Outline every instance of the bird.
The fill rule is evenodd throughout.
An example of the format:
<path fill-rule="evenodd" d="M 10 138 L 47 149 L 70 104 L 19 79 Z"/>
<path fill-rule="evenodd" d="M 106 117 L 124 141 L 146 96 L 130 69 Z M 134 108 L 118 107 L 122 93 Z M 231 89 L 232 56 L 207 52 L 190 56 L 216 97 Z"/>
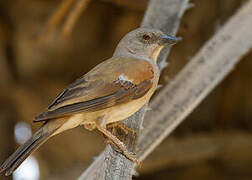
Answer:
<path fill-rule="evenodd" d="M 171 46 L 177 43 L 181 38 L 165 34 L 160 29 L 137 28 L 124 36 L 119 42 L 114 52 L 112 57 L 104 61 L 96 66 L 87 73 L 75 81 L 62 91 L 49 106 L 46 111 L 36 116 L 32 122 L 43 122 L 42 126 L 35 132 L 33 136 L 22 145 L 0 166 L 0 173 L 5 171 L 6 176 L 11 175 L 28 156 L 50 138 L 66 130 L 82 125 L 89 130 L 97 129 L 105 135 L 111 142 L 115 144 L 128 159 L 135 161 L 133 156 L 119 139 L 106 129 L 106 125 L 118 122 L 132 115 L 142 107 L 147 104 L 157 87 L 159 78 L 159 69 L 157 63 L 158 57 L 162 49 L 166 46 Z"/>

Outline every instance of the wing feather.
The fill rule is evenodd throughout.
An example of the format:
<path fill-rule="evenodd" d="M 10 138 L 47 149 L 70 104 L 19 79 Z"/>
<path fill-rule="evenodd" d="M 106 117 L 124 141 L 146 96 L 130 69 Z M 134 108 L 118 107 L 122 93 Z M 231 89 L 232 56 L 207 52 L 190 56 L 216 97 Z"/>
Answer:
<path fill-rule="evenodd" d="M 147 61 L 143 61 L 135 59 L 119 59 L 114 58 L 97 66 L 83 77 L 77 80 L 73 83 L 58 96 L 48 108 L 49 110 L 39 115 L 34 118 L 34 122 L 44 121 L 55 118 L 83 112 L 98 111 L 109 107 L 128 102 L 135 99 L 139 98 L 145 95 L 149 90 L 152 86 L 152 80 L 154 75 L 152 67 Z M 123 74 L 129 79 L 121 79 L 119 78 Z M 123 67 L 122 69 L 122 63 L 125 63 Z"/>

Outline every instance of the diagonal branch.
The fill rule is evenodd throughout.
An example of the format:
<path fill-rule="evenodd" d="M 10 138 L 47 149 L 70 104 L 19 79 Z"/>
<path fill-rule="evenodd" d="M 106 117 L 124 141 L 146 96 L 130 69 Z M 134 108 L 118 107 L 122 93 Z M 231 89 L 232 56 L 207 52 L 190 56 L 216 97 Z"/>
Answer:
<path fill-rule="evenodd" d="M 252 45 L 252 36 L 251 32 L 252 26 L 252 0 L 250 0 L 212 37 L 192 59 L 176 77 L 171 83 L 166 86 L 152 102 L 151 105 L 153 111 L 148 112 L 144 122 L 144 128 L 139 139 L 137 156 L 141 160 L 145 159 L 148 154 L 152 152 L 155 147 L 182 122 L 185 118 L 209 93 L 234 67 L 239 61 L 250 49 Z M 101 154 L 79 179 L 97 179 L 98 170 L 102 169 L 104 159 L 109 151 L 107 150 Z"/>
<path fill-rule="evenodd" d="M 137 155 L 140 160 L 143 160 L 148 154 L 152 152 L 157 145 L 178 126 L 215 87 L 223 80 L 245 54 L 249 51 L 252 46 L 252 35 L 251 31 L 252 27 L 252 0 L 250 0 L 211 38 L 191 60 L 175 78 L 172 82 L 162 89 L 162 90 L 155 99 L 151 102 L 152 111 L 147 114 L 144 123 L 144 129 L 139 138 L 138 150 Z"/>
<path fill-rule="evenodd" d="M 78 0 L 75 5 L 73 9 L 70 13 L 66 20 L 66 21 L 63 25 L 62 33 L 66 36 L 67 36 L 71 33 L 73 28 L 81 14 L 85 9 L 89 3 L 91 1 L 89 0 Z"/>
<path fill-rule="evenodd" d="M 124 156 L 120 153 L 115 150 L 108 144 L 105 150 L 90 167 L 79 179 L 100 179 L 98 180 L 107 179 L 105 180 L 114 179 L 127 180 L 131 179 L 134 172 L 134 164 L 130 161 Z M 148 8 L 146 12 L 145 17 L 141 26 L 143 27 L 160 29 L 164 32 L 170 34 L 175 34 L 178 27 L 179 22 L 182 15 L 187 6 L 188 0 L 152 0 L 149 4 Z M 128 135 L 116 132 L 115 131 L 115 135 L 121 139 L 130 151 L 136 152 L 136 148 L 135 148 L 140 129 L 141 129 L 144 116 L 146 108 L 144 107 L 128 119 L 124 120 L 124 124 L 128 127 L 134 130 L 137 134 Z M 160 62 L 165 60 L 169 52 L 169 48 L 165 49 L 160 57 Z"/>

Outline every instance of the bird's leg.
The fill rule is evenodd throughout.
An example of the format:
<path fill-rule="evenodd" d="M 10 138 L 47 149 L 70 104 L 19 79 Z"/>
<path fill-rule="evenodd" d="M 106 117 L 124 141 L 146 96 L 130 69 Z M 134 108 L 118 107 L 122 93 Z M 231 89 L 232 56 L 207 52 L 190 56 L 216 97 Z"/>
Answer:
<path fill-rule="evenodd" d="M 126 157 L 130 160 L 137 164 L 139 164 L 138 160 L 136 159 L 132 153 L 128 151 L 125 145 L 115 136 L 109 131 L 101 125 L 98 122 L 96 125 L 97 129 L 101 132 L 115 145 L 120 149 L 125 156 Z"/>
<path fill-rule="evenodd" d="M 136 132 L 130 128 L 125 125 L 125 124 L 119 122 L 116 122 L 108 124 L 106 126 L 107 130 L 108 129 L 117 127 L 121 129 L 125 134 L 128 134 L 129 132 L 133 134 L 136 134 Z"/>

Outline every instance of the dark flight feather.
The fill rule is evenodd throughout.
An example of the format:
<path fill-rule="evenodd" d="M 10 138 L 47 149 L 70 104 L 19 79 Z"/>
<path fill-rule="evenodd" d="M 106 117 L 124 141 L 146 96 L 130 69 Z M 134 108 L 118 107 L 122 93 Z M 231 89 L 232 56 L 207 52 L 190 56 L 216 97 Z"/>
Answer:
<path fill-rule="evenodd" d="M 116 105 L 128 102 L 135 99 L 142 97 L 151 88 L 152 84 L 153 83 L 149 80 L 145 80 L 138 85 L 134 85 L 132 84 L 130 88 L 121 88 L 120 86 L 120 90 L 115 93 L 112 94 L 107 96 L 98 98 L 83 102 L 76 103 L 69 105 L 67 105 L 51 111 L 47 111 L 39 115 L 34 118 L 34 122 L 38 122 L 43 121 L 54 118 L 61 117 L 65 116 L 82 112 L 95 111 L 101 110 Z"/>
<path fill-rule="evenodd" d="M 128 102 L 135 99 L 140 98 L 145 95 L 152 86 L 152 79 L 154 76 L 154 72 L 150 63 L 146 61 L 137 59 L 129 58 L 113 58 L 98 65 L 88 73 L 78 79 L 73 83 L 58 96 L 48 108 L 49 110 L 35 117 L 33 121 L 38 122 L 48 120 L 59 117 L 67 116 L 73 114 L 82 112 L 95 111 L 101 110 L 110 107 L 120 104 Z"/>
<path fill-rule="evenodd" d="M 18 166 L 34 151 L 47 140 L 54 131 L 48 132 L 50 133 L 44 133 L 43 131 L 43 127 L 41 127 L 34 135 L 16 150 L 1 166 L 0 169 L 0 173 L 4 171 L 6 171 L 5 175 L 7 176 L 13 173 Z"/>

